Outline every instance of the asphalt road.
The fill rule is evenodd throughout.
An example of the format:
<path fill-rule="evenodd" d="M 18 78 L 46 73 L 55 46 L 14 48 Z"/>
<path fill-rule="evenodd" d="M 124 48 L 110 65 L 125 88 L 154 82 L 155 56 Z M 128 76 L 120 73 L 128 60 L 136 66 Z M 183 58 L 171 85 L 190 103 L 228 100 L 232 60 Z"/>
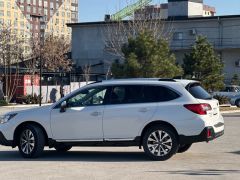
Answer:
<path fill-rule="evenodd" d="M 73 179 L 111 179 L 135 179 L 139 180 L 146 179 L 173 179 L 177 180 L 208 179 L 216 179 L 221 180 L 223 179 L 240 180 L 240 113 L 237 114 L 225 114 L 225 135 L 214 141 L 209 143 L 202 143 L 194 144 L 190 150 L 185 153 L 176 155 L 170 160 L 163 162 L 157 162 L 149 161 L 143 152 L 136 147 L 116 148 L 97 148 L 93 147 L 81 148 L 74 148 L 69 152 L 61 154 L 47 148 L 42 158 L 31 160 L 22 159 L 16 149 L 0 146 L 0 179 L 16 179 L 21 180 L 32 179 L 62 179 L 66 180 Z M 0 107 L 0 113 L 4 111 Z"/>

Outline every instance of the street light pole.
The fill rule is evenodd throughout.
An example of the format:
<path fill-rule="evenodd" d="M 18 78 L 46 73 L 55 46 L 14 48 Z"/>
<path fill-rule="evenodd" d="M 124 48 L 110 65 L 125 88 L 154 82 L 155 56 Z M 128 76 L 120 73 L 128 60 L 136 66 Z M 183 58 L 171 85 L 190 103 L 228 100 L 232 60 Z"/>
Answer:
<path fill-rule="evenodd" d="M 42 58 L 40 53 L 40 81 L 39 79 L 40 87 L 40 97 L 38 98 L 40 98 L 39 102 L 39 106 L 42 106 Z"/>
<path fill-rule="evenodd" d="M 39 25 L 39 33 L 40 37 L 39 35 L 40 45 L 40 54 L 39 58 L 40 64 L 40 77 L 39 82 L 40 90 L 39 95 L 40 93 L 39 98 L 39 106 L 42 106 L 42 49 L 44 45 L 45 27 L 45 16 L 43 15 L 35 16 L 37 15 L 30 15 L 33 17 L 37 19 L 38 19 Z M 44 18 L 42 19 L 43 21 L 44 27 L 42 31 L 41 30 L 41 18 Z M 42 34 L 42 38 L 41 36 Z"/>

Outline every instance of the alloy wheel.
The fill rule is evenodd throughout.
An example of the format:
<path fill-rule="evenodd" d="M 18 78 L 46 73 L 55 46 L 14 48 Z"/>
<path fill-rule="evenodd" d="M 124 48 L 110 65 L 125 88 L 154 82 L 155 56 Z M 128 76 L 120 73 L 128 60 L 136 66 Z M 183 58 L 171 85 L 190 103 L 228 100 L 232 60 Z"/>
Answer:
<path fill-rule="evenodd" d="M 172 147 L 172 139 L 170 135 L 166 132 L 162 130 L 159 130 L 152 132 L 149 136 L 147 140 L 147 146 L 152 155 L 157 156 L 165 156 L 171 151 Z"/>
<path fill-rule="evenodd" d="M 27 129 L 23 131 L 20 137 L 20 145 L 22 152 L 28 155 L 31 154 L 34 149 L 35 145 L 35 139 L 34 135 L 31 130 Z"/>

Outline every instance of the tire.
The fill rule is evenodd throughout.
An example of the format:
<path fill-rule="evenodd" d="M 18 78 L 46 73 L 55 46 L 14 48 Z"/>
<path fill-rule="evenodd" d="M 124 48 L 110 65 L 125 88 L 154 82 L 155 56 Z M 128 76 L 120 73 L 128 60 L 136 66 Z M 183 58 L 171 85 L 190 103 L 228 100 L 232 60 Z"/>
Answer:
<path fill-rule="evenodd" d="M 178 151 L 178 153 L 182 153 L 187 151 L 188 149 L 189 151 L 189 147 L 190 148 L 192 144 L 182 144 L 184 145 L 180 145 Z"/>
<path fill-rule="evenodd" d="M 238 99 L 237 101 L 236 99 L 235 105 L 238 107 L 240 107 L 240 99 Z"/>
<path fill-rule="evenodd" d="M 67 152 L 68 151 L 73 147 L 69 145 L 60 144 L 58 145 L 57 145 L 53 148 L 55 148 L 57 152 Z"/>
<path fill-rule="evenodd" d="M 167 126 L 163 125 L 159 125 L 151 127 L 150 127 L 145 133 L 143 137 L 143 147 L 146 154 L 153 160 L 160 161 L 164 161 L 170 158 L 175 154 L 177 153 L 179 145 L 178 142 L 177 136 L 173 129 Z M 160 137 L 161 135 L 162 139 Z"/>
<path fill-rule="evenodd" d="M 18 148 L 21 155 L 25 158 L 36 158 L 40 156 L 43 152 L 45 144 L 45 138 L 44 133 L 40 127 L 33 125 L 29 125 L 31 124 L 24 126 L 21 130 L 19 134 L 18 144 Z"/>

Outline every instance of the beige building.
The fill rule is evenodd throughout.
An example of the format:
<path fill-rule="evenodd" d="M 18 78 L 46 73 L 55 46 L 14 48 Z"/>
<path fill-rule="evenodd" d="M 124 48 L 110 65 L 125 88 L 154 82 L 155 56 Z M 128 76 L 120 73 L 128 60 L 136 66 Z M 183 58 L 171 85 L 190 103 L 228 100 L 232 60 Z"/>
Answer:
<path fill-rule="evenodd" d="M 63 36 L 69 39 L 71 38 L 71 29 L 66 26 L 66 23 L 74 23 L 78 22 L 78 0 L 0 0 L 0 24 L 2 24 L 11 27 L 20 38 L 24 38 L 26 41 L 32 37 L 42 37 L 42 38 L 48 34 L 52 34 L 58 36 Z M 25 47 L 25 54 L 29 51 L 27 44 Z"/>

